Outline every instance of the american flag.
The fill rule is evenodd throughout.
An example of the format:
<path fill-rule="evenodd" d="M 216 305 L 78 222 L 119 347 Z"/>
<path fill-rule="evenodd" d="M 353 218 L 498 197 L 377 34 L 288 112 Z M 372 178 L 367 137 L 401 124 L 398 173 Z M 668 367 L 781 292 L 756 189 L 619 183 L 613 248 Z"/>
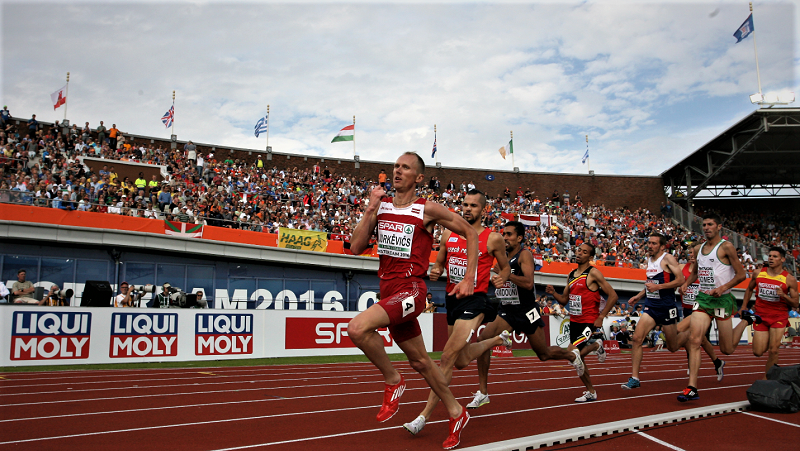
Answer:
<path fill-rule="evenodd" d="M 434 158 L 437 150 L 436 140 L 436 136 L 435 134 L 434 145 L 433 143 L 432 154 L 432 158 Z"/>
<path fill-rule="evenodd" d="M 165 124 L 166 128 L 169 128 L 172 124 L 174 120 L 174 104 L 161 119 L 161 121 Z"/>

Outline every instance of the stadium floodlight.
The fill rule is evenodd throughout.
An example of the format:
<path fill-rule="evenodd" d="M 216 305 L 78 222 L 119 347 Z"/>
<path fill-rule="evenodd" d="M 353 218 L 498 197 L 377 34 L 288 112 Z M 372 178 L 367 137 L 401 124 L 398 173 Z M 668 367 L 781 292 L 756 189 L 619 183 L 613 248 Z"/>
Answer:
<path fill-rule="evenodd" d="M 764 96 L 760 93 L 755 93 L 757 94 L 750 95 L 750 100 L 752 104 L 759 104 L 763 102 L 764 100 Z"/>

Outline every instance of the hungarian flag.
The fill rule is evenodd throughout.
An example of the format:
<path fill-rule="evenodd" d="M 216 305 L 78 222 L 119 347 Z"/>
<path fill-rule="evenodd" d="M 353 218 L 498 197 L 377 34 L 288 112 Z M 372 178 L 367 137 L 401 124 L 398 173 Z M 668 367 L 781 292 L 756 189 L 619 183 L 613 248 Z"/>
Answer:
<path fill-rule="evenodd" d="M 66 104 L 66 93 L 67 85 L 66 85 L 55 92 L 51 94 L 51 100 L 54 106 L 54 110 L 55 110 L 62 105 Z"/>
<path fill-rule="evenodd" d="M 165 220 L 165 234 L 170 235 L 194 238 L 202 238 L 203 225 L 182 223 Z"/>
<path fill-rule="evenodd" d="M 340 132 L 335 136 L 331 142 L 350 141 L 354 141 L 354 125 L 349 125 L 340 130 Z"/>

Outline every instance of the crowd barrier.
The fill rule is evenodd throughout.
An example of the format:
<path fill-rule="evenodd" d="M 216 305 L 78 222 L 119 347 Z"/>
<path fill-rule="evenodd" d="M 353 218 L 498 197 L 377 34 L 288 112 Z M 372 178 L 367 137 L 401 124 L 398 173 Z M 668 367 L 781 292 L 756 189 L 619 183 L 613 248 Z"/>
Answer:
<path fill-rule="evenodd" d="M 50 307 L 10 306 L 0 307 L 0 366 L 19 366 L 216 360 L 333 355 L 361 355 L 360 351 L 347 336 L 347 324 L 358 312 L 323 312 L 250 310 L 240 313 L 193 309 L 161 309 L 153 312 L 134 309 Z M 433 315 L 425 314 L 419 320 L 427 350 L 433 351 Z M 380 332 L 388 353 L 402 353 L 386 329 Z"/>

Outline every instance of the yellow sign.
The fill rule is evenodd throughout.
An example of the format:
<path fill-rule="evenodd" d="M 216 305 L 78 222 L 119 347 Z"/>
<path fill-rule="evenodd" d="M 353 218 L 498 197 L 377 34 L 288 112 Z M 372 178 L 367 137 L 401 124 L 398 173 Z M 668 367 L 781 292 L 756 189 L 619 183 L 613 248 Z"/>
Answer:
<path fill-rule="evenodd" d="M 322 252 L 325 252 L 327 247 L 327 234 L 322 232 L 284 228 L 280 227 L 279 233 L 278 247 L 290 249 L 306 250 Z"/>

